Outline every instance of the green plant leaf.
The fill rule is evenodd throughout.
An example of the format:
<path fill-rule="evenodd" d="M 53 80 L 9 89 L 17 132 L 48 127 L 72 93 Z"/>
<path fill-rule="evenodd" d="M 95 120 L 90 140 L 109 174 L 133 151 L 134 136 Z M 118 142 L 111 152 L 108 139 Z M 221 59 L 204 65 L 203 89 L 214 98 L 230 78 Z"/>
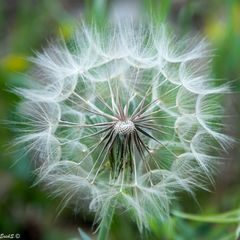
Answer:
<path fill-rule="evenodd" d="M 239 223 L 240 221 L 240 209 L 235 210 L 231 211 L 222 214 L 210 215 L 202 216 L 204 215 L 198 215 L 185 213 L 178 211 L 173 211 L 172 214 L 177 217 L 190 220 L 203 222 L 214 223 L 228 224 L 231 223 Z"/>

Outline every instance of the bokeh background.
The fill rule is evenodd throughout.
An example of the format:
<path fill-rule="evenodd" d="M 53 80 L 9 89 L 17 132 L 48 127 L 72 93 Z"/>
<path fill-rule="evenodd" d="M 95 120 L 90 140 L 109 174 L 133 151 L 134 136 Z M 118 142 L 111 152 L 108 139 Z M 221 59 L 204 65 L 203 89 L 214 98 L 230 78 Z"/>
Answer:
<path fill-rule="evenodd" d="M 62 36 L 66 39 L 70 38 L 76 24 L 82 17 L 86 21 L 94 21 L 101 26 L 107 19 L 114 20 L 116 14 L 135 18 L 143 16 L 147 13 L 155 16 L 156 21 L 165 21 L 170 22 L 178 34 L 182 35 L 189 31 L 197 33 L 206 37 L 215 49 L 215 54 L 212 65 L 212 76 L 223 82 L 231 81 L 234 93 L 225 98 L 226 114 L 233 116 L 225 120 L 229 125 L 227 132 L 237 138 L 240 137 L 240 79 L 240 1 L 235 0 L 119 0 L 14 0 L 0 0 L 0 120 L 11 119 L 12 114 L 19 99 L 10 91 L 11 87 L 24 85 L 25 79 L 24 74 L 30 69 L 31 65 L 27 57 L 34 55 L 34 51 L 40 50 L 47 45 L 49 40 Z M 19 233 L 24 240 L 33 239 L 54 240 L 79 239 L 78 226 L 90 235 L 95 230 L 91 226 L 93 220 L 91 216 L 83 216 L 67 208 L 59 212 L 61 199 L 51 199 L 41 186 L 33 186 L 34 178 L 32 172 L 33 168 L 28 158 L 20 156 L 21 152 L 15 153 L 11 146 L 11 142 L 14 138 L 14 133 L 4 124 L 0 124 L 0 234 Z M 110 235 L 110 239 L 117 240 L 123 239 L 130 240 L 145 239 L 188 240 L 197 239 L 201 240 L 230 239 L 236 239 L 237 224 L 213 224 L 189 221 L 174 217 L 166 223 L 153 222 L 151 232 L 143 237 L 140 236 L 135 225 L 123 215 L 114 218 Z M 183 195 L 179 196 L 183 211 L 204 214 L 218 213 L 240 208 L 240 154 L 239 145 L 236 144 L 230 151 L 226 164 L 222 166 L 216 178 L 216 185 L 210 193 L 202 192 L 197 192 L 196 197 L 199 205 L 190 197 Z"/>

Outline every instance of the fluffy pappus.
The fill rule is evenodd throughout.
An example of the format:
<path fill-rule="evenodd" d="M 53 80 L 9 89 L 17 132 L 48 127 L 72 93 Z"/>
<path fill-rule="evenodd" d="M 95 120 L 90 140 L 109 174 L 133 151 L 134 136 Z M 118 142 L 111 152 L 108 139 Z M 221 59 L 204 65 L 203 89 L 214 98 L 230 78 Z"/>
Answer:
<path fill-rule="evenodd" d="M 92 26 L 83 25 L 76 32 L 72 40 L 53 44 L 30 60 L 35 64 L 33 74 L 28 77 L 32 79 L 31 87 L 14 89 L 16 93 L 24 98 L 18 111 L 22 118 L 19 129 L 21 133 L 16 142 L 25 146 L 27 152 L 32 152 L 34 160 L 41 163 L 38 169 L 39 181 L 43 181 L 51 190 L 53 195 L 63 195 L 66 202 L 79 207 L 87 205 L 89 210 L 96 212 L 96 220 L 100 221 L 107 215 L 110 208 L 129 211 L 141 230 L 149 227 L 149 219 L 155 217 L 163 219 L 169 215 L 172 202 L 180 191 L 186 191 L 194 196 L 193 188 L 207 189 L 208 183 L 213 181 L 213 175 L 222 159 L 222 154 L 232 142 L 231 138 L 223 133 L 224 127 L 224 110 L 221 104 L 223 95 L 228 89 L 226 85 L 215 87 L 209 73 L 209 66 L 211 58 L 211 52 L 205 41 L 198 37 L 178 39 L 167 31 L 167 27 L 150 24 L 136 24 L 131 22 L 112 25 L 100 30 Z"/>

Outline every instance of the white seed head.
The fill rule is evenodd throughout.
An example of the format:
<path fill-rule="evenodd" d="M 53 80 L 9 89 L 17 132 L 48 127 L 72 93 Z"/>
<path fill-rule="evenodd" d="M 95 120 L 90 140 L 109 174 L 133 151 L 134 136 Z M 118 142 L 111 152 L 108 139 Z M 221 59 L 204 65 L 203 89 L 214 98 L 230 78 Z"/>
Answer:
<path fill-rule="evenodd" d="M 172 201 L 180 190 L 193 194 L 193 188 L 207 189 L 208 182 L 213 182 L 213 175 L 221 159 L 220 154 L 231 144 L 232 139 L 223 133 L 223 124 L 224 110 L 221 104 L 223 93 L 227 90 L 226 86 L 213 87 L 212 81 L 209 75 L 209 50 L 205 41 L 198 38 L 189 38 L 178 40 L 168 32 L 164 26 L 119 23 L 100 31 L 93 27 L 83 26 L 75 35 L 70 45 L 65 43 L 54 44 L 31 60 L 37 65 L 31 76 L 32 80 L 31 88 L 14 90 L 25 99 L 19 109 L 22 119 L 19 123 L 20 136 L 16 140 L 16 144 L 22 144 L 26 150 L 39 164 L 39 181 L 44 181 L 54 194 L 63 195 L 67 202 L 95 212 L 98 220 L 107 214 L 109 207 L 131 210 L 131 215 L 136 221 L 140 230 L 149 227 L 148 219 L 155 217 L 164 219 L 170 213 Z"/>

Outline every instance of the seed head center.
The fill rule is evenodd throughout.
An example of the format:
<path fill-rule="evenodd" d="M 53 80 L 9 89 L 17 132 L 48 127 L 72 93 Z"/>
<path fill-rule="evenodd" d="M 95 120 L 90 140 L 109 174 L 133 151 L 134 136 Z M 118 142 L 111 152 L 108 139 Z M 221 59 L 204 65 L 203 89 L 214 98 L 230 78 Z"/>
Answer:
<path fill-rule="evenodd" d="M 126 135 L 134 132 L 135 128 L 135 127 L 134 123 L 130 120 L 127 120 L 123 121 L 119 121 L 115 124 L 114 128 L 116 133 L 122 135 Z"/>

